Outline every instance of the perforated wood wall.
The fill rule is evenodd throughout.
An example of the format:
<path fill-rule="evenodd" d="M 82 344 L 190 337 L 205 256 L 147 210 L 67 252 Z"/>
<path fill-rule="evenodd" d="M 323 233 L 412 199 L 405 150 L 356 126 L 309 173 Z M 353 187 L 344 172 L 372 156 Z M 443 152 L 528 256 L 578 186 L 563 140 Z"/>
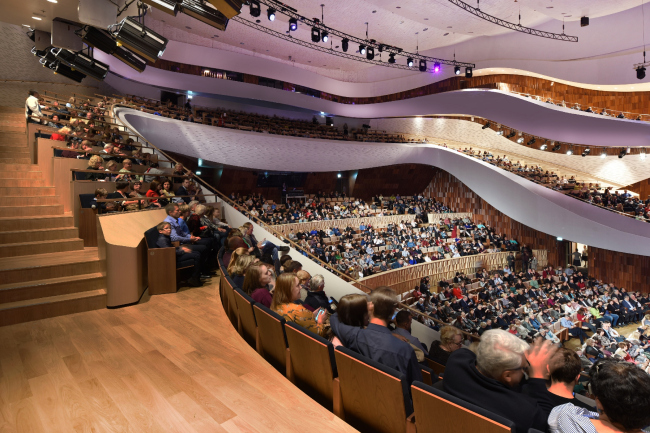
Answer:
<path fill-rule="evenodd" d="M 596 278 L 608 283 L 612 283 L 619 287 L 623 287 L 628 290 L 639 291 L 647 293 L 650 292 L 650 257 L 623 253 L 590 247 L 589 250 L 589 273 Z"/>

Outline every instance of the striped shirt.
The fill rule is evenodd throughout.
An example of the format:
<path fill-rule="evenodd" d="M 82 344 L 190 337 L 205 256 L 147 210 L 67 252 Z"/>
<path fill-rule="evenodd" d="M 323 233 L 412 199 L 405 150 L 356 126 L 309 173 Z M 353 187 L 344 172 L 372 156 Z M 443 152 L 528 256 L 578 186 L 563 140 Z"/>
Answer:
<path fill-rule="evenodd" d="M 552 410 L 548 418 L 549 430 L 552 433 L 598 433 L 590 419 L 599 419 L 599 414 L 577 406 L 568 403 L 556 407 Z"/>

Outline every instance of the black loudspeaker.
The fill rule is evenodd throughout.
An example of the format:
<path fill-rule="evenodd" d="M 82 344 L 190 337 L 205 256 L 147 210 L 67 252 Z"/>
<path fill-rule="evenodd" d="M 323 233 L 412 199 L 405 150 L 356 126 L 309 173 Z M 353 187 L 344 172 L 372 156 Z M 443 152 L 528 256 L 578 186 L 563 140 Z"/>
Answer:
<path fill-rule="evenodd" d="M 584 16 L 586 17 L 581 17 L 580 21 L 581 27 L 584 27 L 589 25 L 589 17 L 588 17 Z"/>

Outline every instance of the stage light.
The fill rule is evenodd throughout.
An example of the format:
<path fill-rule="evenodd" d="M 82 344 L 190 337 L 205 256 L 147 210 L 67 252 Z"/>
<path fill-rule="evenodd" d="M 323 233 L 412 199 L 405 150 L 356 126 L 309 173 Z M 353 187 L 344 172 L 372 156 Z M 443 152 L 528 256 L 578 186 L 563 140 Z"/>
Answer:
<path fill-rule="evenodd" d="M 536 141 L 537 140 L 533 137 L 532 139 L 527 142 L 528 147 L 529 146 L 535 143 Z"/>
<path fill-rule="evenodd" d="M 52 48 L 52 53 L 56 58 L 58 60 L 73 69 L 98 80 L 104 80 L 109 70 L 109 65 L 94 59 L 80 52 L 76 53 L 62 48 Z"/>
<path fill-rule="evenodd" d="M 573 153 L 572 149 L 570 149 L 566 151 L 566 155 L 572 155 Z"/>
<path fill-rule="evenodd" d="M 320 42 L 321 38 L 321 36 L 320 29 L 316 28 L 317 27 L 312 27 L 311 32 L 311 41 L 315 43 Z"/>
<path fill-rule="evenodd" d="M 82 42 L 89 46 L 102 51 L 108 54 L 113 54 L 117 47 L 117 45 L 115 41 L 108 32 L 99 29 L 91 26 L 87 26 L 84 33 L 82 35 Z"/>
<path fill-rule="evenodd" d="M 460 75 L 461 71 L 461 68 L 459 66 L 455 66 L 454 69 L 454 74 L 456 75 Z"/>
<path fill-rule="evenodd" d="M 166 48 L 168 41 L 167 39 L 141 24 L 132 17 L 127 17 L 119 24 L 119 28 L 116 37 L 117 42 L 132 51 L 140 55 L 151 62 L 155 62 L 158 58 L 162 56 Z"/>
<path fill-rule="evenodd" d="M 366 46 L 364 45 L 359 45 L 359 53 L 362 55 L 366 55 Z"/>
<path fill-rule="evenodd" d="M 582 153 L 581 156 L 584 157 L 585 157 L 590 154 L 590 148 L 586 148 Z"/>
<path fill-rule="evenodd" d="M 503 130 L 498 130 L 497 133 L 497 135 L 503 136 L 504 132 Z"/>
<path fill-rule="evenodd" d="M 600 155 L 600 157 L 604 159 L 605 157 L 606 159 L 607 154 L 608 153 L 604 150 L 603 150 Z"/>
<path fill-rule="evenodd" d="M 143 72 L 146 68 L 147 64 L 146 60 L 134 53 L 125 48 L 120 46 L 111 54 L 115 57 L 127 65 L 139 72 Z"/>
<path fill-rule="evenodd" d="M 324 43 L 328 42 L 329 37 L 328 32 L 323 30 L 321 33 L 321 39 Z"/>
<path fill-rule="evenodd" d="M 388 63 L 393 64 L 395 63 L 395 55 L 394 53 L 390 53 L 389 56 Z"/>
<path fill-rule="evenodd" d="M 436 73 L 440 72 L 441 68 L 441 67 L 440 63 L 436 63 L 438 62 L 434 63 L 433 72 Z"/>
<path fill-rule="evenodd" d="M 642 66 L 638 66 L 640 67 L 636 68 L 636 73 L 637 79 L 641 80 L 645 78 L 646 74 L 646 68 Z"/>
<path fill-rule="evenodd" d="M 180 6 L 181 12 L 222 31 L 225 31 L 227 27 L 229 19 L 218 10 L 208 3 L 204 3 L 199 0 L 184 0 Z"/>
<path fill-rule="evenodd" d="M 213 7 L 229 19 L 230 19 L 240 14 L 243 5 L 246 0 L 207 0 L 206 4 L 209 2 Z"/>
<path fill-rule="evenodd" d="M 341 47 L 343 52 L 347 52 L 349 47 L 349 41 L 346 37 L 345 39 L 342 39 L 341 43 Z"/>
<path fill-rule="evenodd" d="M 427 68 L 427 64 L 426 60 L 422 59 L 420 59 L 419 62 L 419 71 L 422 72 L 426 72 Z"/>
<path fill-rule="evenodd" d="M 374 58 L 374 47 L 369 46 L 366 50 L 366 58 L 369 60 L 373 60 Z"/>
<path fill-rule="evenodd" d="M 195 173 L 195 174 L 200 176 L 202 173 L 200 170 L 197 170 Z"/>
<path fill-rule="evenodd" d="M 547 144 L 544 144 L 540 146 L 540 149 L 541 151 L 545 151 L 547 148 Z"/>
<path fill-rule="evenodd" d="M 179 3 L 175 0 L 141 0 L 142 2 L 171 15 L 176 16 L 179 9 Z"/>
<path fill-rule="evenodd" d="M 268 8 L 267 13 L 267 17 L 269 21 L 274 21 L 276 16 L 276 10 L 272 8 Z"/>
<path fill-rule="evenodd" d="M 486 129 L 490 128 L 491 124 L 489 121 L 482 127 L 482 129 Z"/>
<path fill-rule="evenodd" d="M 290 18 L 289 21 L 289 27 L 290 31 L 296 31 L 298 26 L 298 23 L 296 18 Z"/>
<path fill-rule="evenodd" d="M 409 57 L 408 59 L 407 57 L 407 65 L 409 68 L 413 67 L 413 59 Z"/>
<path fill-rule="evenodd" d="M 524 141 L 524 137 L 520 137 L 515 141 L 519 144 L 522 144 Z"/>
<path fill-rule="evenodd" d="M 250 15 L 254 17 L 259 17 L 261 14 L 261 9 L 259 1 L 254 0 L 250 0 Z"/>
<path fill-rule="evenodd" d="M 468 78 L 472 78 L 473 76 L 473 69 L 471 67 L 467 67 L 465 70 L 465 77 Z"/>
<path fill-rule="evenodd" d="M 338 173 L 337 176 L 337 178 L 341 178 L 342 177 L 341 173 Z"/>
<path fill-rule="evenodd" d="M 509 139 L 515 136 L 516 134 L 516 132 L 515 131 L 511 131 L 510 134 L 509 134 L 505 137 Z"/>
<path fill-rule="evenodd" d="M 74 70 L 67 65 L 59 61 L 55 61 L 48 64 L 47 66 L 54 71 L 55 74 L 61 75 L 79 83 L 87 76 L 79 71 Z M 46 59 L 44 57 L 41 61 Z"/>

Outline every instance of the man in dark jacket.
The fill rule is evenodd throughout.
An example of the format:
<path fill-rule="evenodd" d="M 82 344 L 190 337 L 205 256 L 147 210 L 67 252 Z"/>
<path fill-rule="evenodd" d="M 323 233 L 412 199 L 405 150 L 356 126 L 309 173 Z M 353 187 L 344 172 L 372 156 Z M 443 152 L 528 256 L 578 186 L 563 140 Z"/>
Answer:
<path fill-rule="evenodd" d="M 314 311 L 320 308 L 327 310 L 331 314 L 335 313 L 331 308 L 328 298 L 324 291 L 324 286 L 325 284 L 323 275 L 317 274 L 312 277 L 310 283 L 309 291 L 306 298 L 302 304 L 313 311 Z"/>
<path fill-rule="evenodd" d="M 192 277 L 188 280 L 188 284 L 193 287 L 198 287 L 202 285 L 200 278 L 201 274 L 201 256 L 199 252 L 193 251 L 189 248 L 185 246 L 179 246 L 175 248 L 177 263 L 183 262 L 192 263 L 194 267 Z M 156 245 L 159 248 L 167 248 L 174 247 L 171 241 L 171 224 L 168 222 L 161 222 L 157 227 L 159 232 L 159 236 Z"/>
<path fill-rule="evenodd" d="M 443 384 L 446 392 L 515 422 L 517 433 L 527 433 L 531 427 L 546 432 L 548 415 L 554 406 L 554 402 L 547 390 L 546 383 L 551 359 L 557 349 L 548 341 L 543 342 L 539 340 L 531 346 L 514 335 L 502 330 L 490 330 L 483 333 L 476 354 L 470 350 L 462 348 L 452 353 L 447 362 Z M 523 382 L 525 370 L 529 377 L 527 381 Z"/>

